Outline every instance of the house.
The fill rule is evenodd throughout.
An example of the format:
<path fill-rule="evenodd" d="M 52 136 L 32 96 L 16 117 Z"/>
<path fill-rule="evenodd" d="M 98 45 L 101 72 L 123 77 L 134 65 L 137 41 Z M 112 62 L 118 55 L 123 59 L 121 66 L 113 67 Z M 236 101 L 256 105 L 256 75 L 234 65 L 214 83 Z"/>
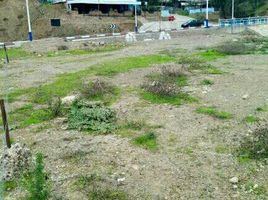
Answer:
<path fill-rule="evenodd" d="M 138 10 L 140 8 L 141 4 L 140 0 L 67 0 L 66 3 L 67 5 L 70 10 L 78 10 L 78 13 L 81 14 L 87 14 L 91 12 L 91 11 L 98 10 L 102 12 L 103 13 L 109 13 L 110 10 L 115 10 L 119 13 L 123 13 L 126 11 L 134 11 L 134 7 L 137 6 Z"/>

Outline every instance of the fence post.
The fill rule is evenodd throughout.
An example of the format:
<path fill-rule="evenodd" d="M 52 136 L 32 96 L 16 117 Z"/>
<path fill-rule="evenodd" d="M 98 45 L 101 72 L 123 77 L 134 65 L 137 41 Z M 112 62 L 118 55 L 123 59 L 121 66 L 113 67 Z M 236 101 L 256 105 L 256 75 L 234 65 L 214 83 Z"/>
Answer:
<path fill-rule="evenodd" d="M 11 146 L 11 144 L 10 137 L 8 124 L 6 111 L 5 108 L 4 100 L 2 99 L 0 99 L 0 107 L 2 115 L 3 126 L 4 128 L 5 134 L 6 144 L 9 149 Z"/>

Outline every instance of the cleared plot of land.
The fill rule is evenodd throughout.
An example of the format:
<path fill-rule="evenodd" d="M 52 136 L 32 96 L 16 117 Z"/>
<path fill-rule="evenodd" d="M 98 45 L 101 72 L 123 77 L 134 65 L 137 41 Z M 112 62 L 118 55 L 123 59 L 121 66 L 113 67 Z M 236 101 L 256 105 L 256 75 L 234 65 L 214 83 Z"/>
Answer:
<path fill-rule="evenodd" d="M 268 167 L 266 162 L 238 156 L 236 150 L 242 137 L 250 133 L 257 119 L 262 121 L 268 117 L 266 109 L 268 102 L 268 69 L 266 65 L 268 58 L 268 54 L 253 53 L 246 52 L 244 48 L 240 55 L 228 55 L 221 52 L 227 50 L 222 47 L 217 51 L 213 48 L 225 42 L 231 45 L 230 35 L 222 37 L 220 32 L 211 34 L 189 34 L 172 41 L 141 43 L 115 51 L 72 56 L 38 57 L 15 59 L 9 68 L 9 84 L 17 88 L 11 92 L 14 107 L 25 106 L 21 116 L 17 115 L 20 110 L 15 110 L 10 116 L 19 127 L 12 132 L 15 141 L 25 143 L 35 152 L 42 151 L 45 156 L 45 164 L 53 184 L 52 199 L 92 199 L 105 195 L 105 199 L 250 199 L 266 199 L 268 184 L 267 180 Z M 109 88 L 100 91 L 109 94 L 94 97 L 88 93 L 87 100 L 100 100 L 116 112 L 118 127 L 114 129 L 111 134 L 99 134 L 99 132 L 71 130 L 67 128 L 68 114 L 55 118 L 48 113 L 33 112 L 32 108 L 39 111 L 46 107 L 47 101 L 51 94 L 62 97 L 70 94 L 80 92 L 82 86 L 78 80 L 89 82 L 97 78 L 105 81 L 112 89 L 103 84 L 101 88 Z M 20 193 L 14 189 L 8 196 L 14 200 Z M 91 188 L 94 184 L 100 188 L 102 193 Z M 232 177 L 238 177 L 238 182 L 229 182 Z M 30 72 L 24 73 L 28 65 Z M 208 47 L 209 51 L 199 48 Z M 25 107 L 28 103 L 33 107 Z M 45 74 L 46 65 L 49 69 Z"/>

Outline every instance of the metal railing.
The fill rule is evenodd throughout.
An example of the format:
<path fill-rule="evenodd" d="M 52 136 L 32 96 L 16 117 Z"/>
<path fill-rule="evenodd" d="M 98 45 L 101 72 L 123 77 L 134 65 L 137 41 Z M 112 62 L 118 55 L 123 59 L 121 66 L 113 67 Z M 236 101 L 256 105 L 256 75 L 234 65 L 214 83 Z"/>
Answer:
<path fill-rule="evenodd" d="M 260 25 L 264 24 L 268 24 L 268 16 L 263 16 L 261 17 L 254 17 L 244 18 L 226 19 L 220 19 L 219 22 L 219 27 L 222 28 L 234 26 L 233 27 L 243 26 Z"/>

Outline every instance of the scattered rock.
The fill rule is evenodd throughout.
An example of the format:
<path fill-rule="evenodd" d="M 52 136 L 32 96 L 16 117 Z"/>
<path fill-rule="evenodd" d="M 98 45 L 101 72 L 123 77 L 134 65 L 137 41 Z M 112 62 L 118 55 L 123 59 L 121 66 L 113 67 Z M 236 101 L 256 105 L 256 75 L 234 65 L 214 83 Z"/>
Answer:
<path fill-rule="evenodd" d="M 79 96 L 77 95 L 70 95 L 72 96 L 67 96 L 61 99 L 63 105 L 67 105 L 67 106 L 71 105 L 74 101 L 78 99 Z"/>
<path fill-rule="evenodd" d="M 170 40 L 171 38 L 170 34 L 163 31 L 160 33 L 159 40 Z"/>
<path fill-rule="evenodd" d="M 123 185 L 124 180 L 125 182 L 125 177 L 121 178 L 119 178 L 117 179 L 118 185 Z"/>
<path fill-rule="evenodd" d="M 234 177 L 229 180 L 232 184 L 235 184 L 239 182 L 239 181 L 238 177 Z"/>
<path fill-rule="evenodd" d="M 248 99 L 249 95 L 247 94 L 246 94 L 242 96 L 243 101 L 244 100 Z"/>
<path fill-rule="evenodd" d="M 126 42 L 131 43 L 136 42 L 137 41 L 135 33 L 127 33 L 125 37 L 126 41 Z"/>
<path fill-rule="evenodd" d="M 22 146 L 18 143 L 15 144 L 10 147 L 12 148 L 5 148 L 2 156 L 0 159 L 0 164 L 3 168 L 2 179 L 8 181 L 13 180 L 17 178 L 23 173 L 29 171 L 32 165 L 32 154 L 30 150 L 25 146 Z"/>

